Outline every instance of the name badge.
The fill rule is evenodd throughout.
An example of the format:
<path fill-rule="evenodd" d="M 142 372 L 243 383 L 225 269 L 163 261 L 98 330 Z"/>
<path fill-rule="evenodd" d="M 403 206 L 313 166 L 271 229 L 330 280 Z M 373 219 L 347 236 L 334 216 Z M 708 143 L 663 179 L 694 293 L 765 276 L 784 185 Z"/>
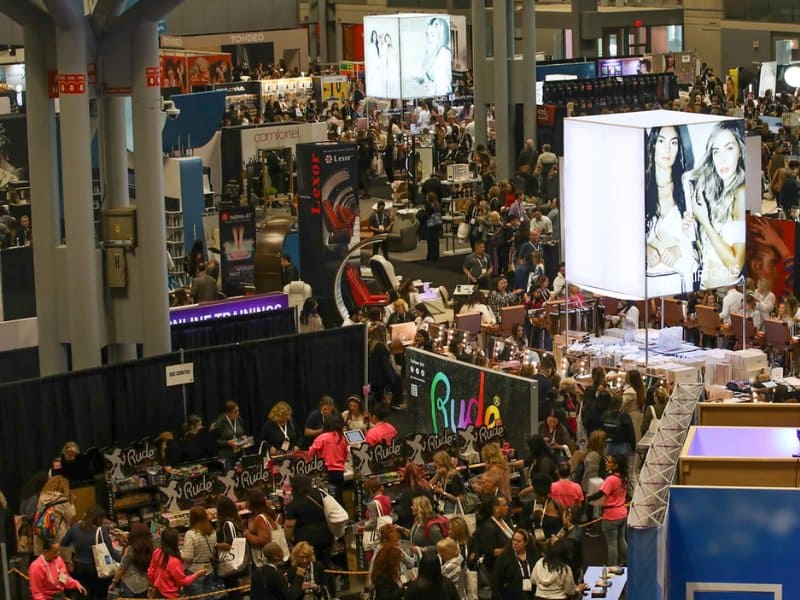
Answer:
<path fill-rule="evenodd" d="M 541 528 L 536 528 L 534 531 L 534 536 L 536 541 L 539 542 L 543 542 L 546 540 L 546 536 L 544 530 Z"/>
<path fill-rule="evenodd" d="M 63 585 L 66 584 L 67 580 L 67 575 L 64 573 L 59 573 L 58 578 L 59 583 Z"/>
<path fill-rule="evenodd" d="M 531 579 L 525 578 L 522 582 L 522 591 L 525 592 L 531 592 L 532 590 L 532 583 Z"/>
<path fill-rule="evenodd" d="M 280 450 L 284 452 L 288 451 L 290 447 L 290 443 L 288 439 L 285 439 L 283 443 L 281 445 Z"/>

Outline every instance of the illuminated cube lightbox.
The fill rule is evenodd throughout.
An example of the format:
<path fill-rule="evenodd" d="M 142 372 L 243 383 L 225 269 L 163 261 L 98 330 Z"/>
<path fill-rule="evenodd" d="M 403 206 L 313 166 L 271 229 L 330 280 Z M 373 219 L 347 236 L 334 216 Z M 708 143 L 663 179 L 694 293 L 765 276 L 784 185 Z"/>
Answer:
<path fill-rule="evenodd" d="M 366 94 L 372 97 L 392 99 L 408 99 L 445 96 L 452 92 L 452 41 L 450 16 L 446 14 L 397 14 L 364 17 L 364 50 Z"/>
<path fill-rule="evenodd" d="M 660 110 L 571 118 L 564 122 L 564 149 L 563 198 L 566 274 L 569 282 L 607 296 L 636 299 L 662 296 L 735 284 L 740 278 L 745 256 L 745 152 L 743 120 L 733 118 Z"/>

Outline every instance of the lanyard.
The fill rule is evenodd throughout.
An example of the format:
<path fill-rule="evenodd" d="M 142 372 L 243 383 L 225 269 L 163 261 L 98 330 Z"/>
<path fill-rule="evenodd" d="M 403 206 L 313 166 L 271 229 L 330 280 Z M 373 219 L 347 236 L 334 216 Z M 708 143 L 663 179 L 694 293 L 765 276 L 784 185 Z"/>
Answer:
<path fill-rule="evenodd" d="M 282 433 L 283 433 L 284 439 L 285 440 L 289 440 L 288 431 L 288 423 L 289 422 L 285 423 L 283 427 L 279 426 L 278 426 Z"/>
<path fill-rule="evenodd" d="M 498 519 L 494 517 L 491 517 L 494 521 L 501 530 L 509 539 L 513 536 L 513 532 L 506 522 Z"/>
<path fill-rule="evenodd" d="M 230 426 L 232 430 L 234 437 L 237 435 L 237 421 L 235 420 L 232 422 L 230 418 L 226 415 L 226 419 Z"/>
<path fill-rule="evenodd" d="M 58 585 L 56 581 L 53 577 L 52 571 L 50 569 L 50 565 L 42 554 L 41 559 L 44 565 L 49 581 L 55 586 Z M 58 566 L 56 563 L 56 571 L 58 574 Z"/>
<path fill-rule="evenodd" d="M 521 561 L 518 557 L 517 560 L 520 570 L 523 581 L 524 580 L 530 577 L 529 569 L 530 571 L 530 566 L 526 559 L 525 561 Z"/>
<path fill-rule="evenodd" d="M 542 528 L 543 519 L 544 519 L 547 507 L 549 502 L 549 497 L 544 503 L 539 523 L 539 528 Z M 537 503 L 535 499 L 534 502 L 532 512 L 534 514 L 535 514 L 537 507 Z"/>

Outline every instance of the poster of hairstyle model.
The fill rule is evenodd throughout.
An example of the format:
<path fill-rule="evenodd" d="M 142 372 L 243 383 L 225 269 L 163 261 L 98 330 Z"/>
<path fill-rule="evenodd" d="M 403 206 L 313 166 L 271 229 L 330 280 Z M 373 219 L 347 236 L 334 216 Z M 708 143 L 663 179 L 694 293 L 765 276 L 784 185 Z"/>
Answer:
<path fill-rule="evenodd" d="M 650 127 L 644 130 L 646 276 L 648 297 L 654 297 L 732 285 L 739 280 L 745 260 L 745 152 L 743 121 L 730 119 L 709 123 Z"/>
<path fill-rule="evenodd" d="M 452 91 L 452 58 L 450 17 L 446 15 L 420 15 L 401 18 L 399 22 L 401 43 L 400 52 L 402 83 L 402 98 L 419 98 L 449 95 Z"/>
<path fill-rule="evenodd" d="M 364 59 L 366 95 L 372 97 L 394 99 L 400 98 L 400 59 L 399 50 L 400 46 L 398 18 L 394 16 L 377 16 L 373 17 L 364 17 Z"/>
<path fill-rule="evenodd" d="M 409 99 L 449 95 L 452 91 L 453 51 L 453 39 L 457 41 L 459 49 L 467 47 L 460 36 L 452 37 L 450 16 L 445 14 L 428 14 L 424 15 L 395 15 L 364 17 L 364 49 L 367 95 L 378 98 Z"/>
<path fill-rule="evenodd" d="M 228 296 L 235 296 L 244 294 L 244 285 L 253 285 L 255 272 L 255 253 L 256 231 L 254 207 L 229 207 L 219 212 L 219 228 L 222 247 L 221 266 L 223 292 Z"/>

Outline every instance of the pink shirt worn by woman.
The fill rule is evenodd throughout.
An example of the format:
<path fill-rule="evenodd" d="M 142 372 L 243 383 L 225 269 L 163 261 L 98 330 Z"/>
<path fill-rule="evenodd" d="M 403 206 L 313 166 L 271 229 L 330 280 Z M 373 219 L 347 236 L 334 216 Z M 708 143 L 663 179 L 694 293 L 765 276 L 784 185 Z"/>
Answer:
<path fill-rule="evenodd" d="M 314 456 L 320 454 L 328 471 L 344 471 L 347 458 L 349 451 L 349 444 L 344 436 L 335 431 L 328 431 L 317 436 L 309 449 L 309 456 Z"/>

